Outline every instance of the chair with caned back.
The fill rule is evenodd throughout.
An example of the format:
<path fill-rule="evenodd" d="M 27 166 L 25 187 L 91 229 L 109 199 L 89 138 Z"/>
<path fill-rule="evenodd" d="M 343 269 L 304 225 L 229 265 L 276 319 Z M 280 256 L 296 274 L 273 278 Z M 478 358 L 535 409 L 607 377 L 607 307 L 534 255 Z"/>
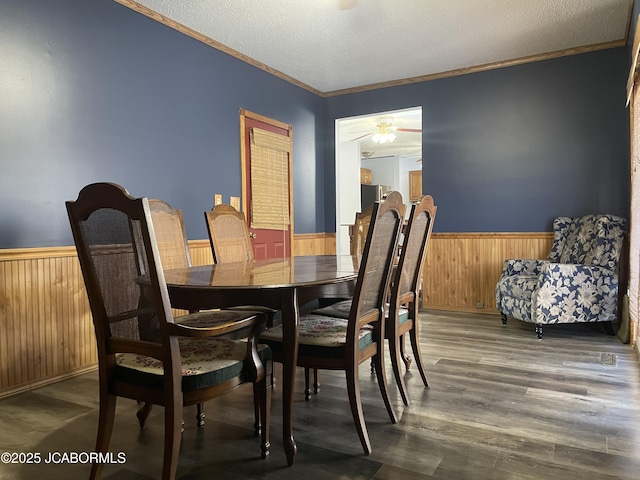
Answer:
<path fill-rule="evenodd" d="M 350 254 L 358 256 L 362 255 L 370 224 L 373 210 L 373 204 L 361 212 L 356 212 L 355 219 L 350 240 Z M 309 369 L 305 369 L 305 399 L 309 401 L 311 393 L 310 378 L 310 373 Z M 313 393 L 318 394 L 320 387 L 318 372 L 314 369 L 313 373 L 314 377 L 313 382 Z M 323 299 L 323 303 L 331 302 L 334 304 L 343 304 L 339 299 Z M 348 315 L 349 309 L 344 310 L 342 313 L 345 319 Z M 372 374 L 374 367 L 372 362 Z"/>
<path fill-rule="evenodd" d="M 427 195 L 422 198 L 420 202 L 412 205 L 407 226 L 405 230 L 403 246 L 398 263 L 393 276 L 385 334 L 389 344 L 391 360 L 395 378 L 405 405 L 410 404 L 403 375 L 400 370 L 400 360 L 404 361 L 407 371 L 412 360 L 404 351 L 404 337 L 408 332 L 415 361 L 425 387 L 429 386 L 427 380 L 419 343 L 419 312 L 420 294 L 423 267 L 437 209 L 431 196 Z"/>
<path fill-rule="evenodd" d="M 244 215 L 229 204 L 218 204 L 210 211 L 204 211 L 206 223 L 215 264 L 224 263 L 253 261 L 254 257 L 249 230 Z M 272 325 L 275 317 L 279 312 L 263 306 L 245 305 L 231 308 L 235 310 L 255 310 L 265 312 L 268 316 L 268 326 Z"/>
<path fill-rule="evenodd" d="M 371 453 L 371 445 L 364 420 L 359 385 L 359 365 L 372 358 L 375 364 L 378 383 L 389 417 L 394 424 L 397 420 L 390 401 L 384 369 L 384 351 L 385 307 L 391 270 L 395 258 L 398 239 L 403 219 L 401 213 L 403 209 L 402 198 L 398 192 L 391 192 L 385 201 L 374 205 L 371 222 L 361 260 L 350 312 L 347 319 L 327 316 L 311 313 L 301 315 L 299 321 L 299 344 L 297 365 L 305 368 L 316 369 L 345 370 L 348 397 L 354 422 L 365 454 Z M 275 361 L 282 361 L 283 356 L 282 339 L 283 333 L 282 326 L 266 330 L 260 339 L 272 348 Z"/>
<path fill-rule="evenodd" d="M 96 451 L 104 454 L 108 451 L 115 418 L 117 397 L 123 397 L 164 406 L 165 417 L 164 448 L 162 479 L 175 479 L 181 440 L 183 406 L 192 405 L 217 397 L 246 383 L 253 384 L 255 396 L 259 401 L 262 434 L 261 445 L 263 459 L 269 452 L 269 416 L 272 370 L 270 349 L 257 341 L 266 324 L 266 316 L 258 312 L 220 312 L 226 320 L 213 327 L 199 327 L 200 313 L 182 316 L 189 325 L 174 322 L 154 228 L 147 198 L 132 198 L 126 190 L 116 184 L 98 183 L 89 185 L 82 189 L 77 200 L 67 202 L 66 206 L 91 309 L 97 343 L 99 374 L 100 405 Z M 246 342 L 219 337 L 234 331 L 251 327 L 251 332 Z M 92 464 L 90 479 L 100 478 L 103 463 Z"/>
<path fill-rule="evenodd" d="M 225 263 L 254 260 L 253 250 L 248 226 L 243 214 L 228 204 L 218 204 L 210 211 L 205 211 L 205 216 L 210 242 L 215 263 Z M 267 327 L 272 327 L 274 323 L 281 321 L 281 312 L 270 308 L 256 305 L 243 305 L 230 308 L 236 310 L 248 310 L 265 312 L 268 316 Z M 305 370 L 305 377 L 306 384 L 305 391 L 305 400 L 309 399 L 311 391 L 309 387 L 309 371 Z M 318 393 L 319 389 L 318 374 L 314 370 L 314 392 Z M 304 312 L 317 307 L 317 302 L 310 302 L 311 308 L 307 304 L 301 308 Z"/>
<path fill-rule="evenodd" d="M 159 199 L 149 199 L 148 202 L 161 261 L 164 270 L 191 267 L 192 265 L 183 215 L 181 209 L 175 209 L 168 203 Z M 225 315 L 216 310 L 209 315 L 203 310 L 198 317 L 199 325 L 213 326 L 218 323 L 226 321 Z M 138 418 L 143 428 L 151 409 L 151 404 L 146 404 L 138 413 Z M 202 403 L 197 404 L 196 422 L 198 427 L 203 427 L 205 416 Z M 189 316 L 184 320 L 178 316 L 175 320 L 182 323 L 191 321 Z M 259 421 L 259 412 L 255 411 L 255 418 L 256 426 Z"/>
<path fill-rule="evenodd" d="M 362 255 L 368 232 L 373 210 L 373 206 L 369 206 L 362 212 L 356 212 L 355 217 L 355 221 L 353 226 L 352 235 L 350 239 L 350 255 Z M 309 369 L 305 369 L 305 400 L 309 400 L 311 393 L 310 378 L 310 373 Z M 318 372 L 314 368 L 313 373 L 314 377 L 313 382 L 313 393 L 318 394 L 320 387 Z M 331 301 L 335 302 L 337 299 L 324 299 L 324 302 Z"/>
<path fill-rule="evenodd" d="M 418 336 L 419 312 L 419 302 L 423 265 L 437 209 L 431 196 L 427 195 L 418 203 L 412 205 L 408 222 L 404 231 L 404 241 L 398 261 L 393 270 L 388 307 L 386 313 L 385 337 L 388 341 L 394 375 L 404 403 L 408 406 L 409 402 L 406 385 L 400 369 L 400 364 L 403 360 L 408 371 L 412 359 L 404 352 L 404 337 L 408 332 L 416 363 L 425 387 L 429 387 L 421 355 Z M 336 317 L 347 318 L 352 307 L 352 300 L 345 300 L 314 311 L 314 313 Z"/>
<path fill-rule="evenodd" d="M 350 255 L 361 255 L 363 251 L 365 242 L 366 240 L 373 209 L 373 205 L 367 208 L 362 212 L 356 212 L 355 216 L 355 220 L 353 228 L 353 234 L 350 245 Z"/>
<path fill-rule="evenodd" d="M 225 263 L 241 261 L 250 261 L 254 259 L 253 251 L 248 228 L 244 215 L 229 204 L 218 204 L 210 211 L 205 211 L 205 217 L 214 260 L 214 263 Z"/>
<path fill-rule="evenodd" d="M 157 241 L 160 256 L 164 270 L 180 268 L 192 267 L 186 231 L 183 216 L 181 210 L 172 208 L 171 204 L 159 199 L 149 199 L 148 201 Z"/>

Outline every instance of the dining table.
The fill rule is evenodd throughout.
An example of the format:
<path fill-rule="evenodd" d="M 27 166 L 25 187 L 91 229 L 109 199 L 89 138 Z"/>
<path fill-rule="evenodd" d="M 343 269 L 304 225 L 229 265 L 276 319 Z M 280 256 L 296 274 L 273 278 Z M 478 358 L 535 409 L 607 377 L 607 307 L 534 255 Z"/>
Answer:
<path fill-rule="evenodd" d="M 352 296 L 357 278 L 360 256 L 319 255 L 314 256 L 295 256 L 283 258 L 206 265 L 168 270 L 164 273 L 172 307 L 191 311 L 216 308 L 226 308 L 243 305 L 255 305 L 280 310 L 282 314 L 283 340 L 282 391 L 283 443 L 288 465 L 293 465 L 298 450 L 293 435 L 293 399 L 298 349 L 298 334 L 301 307 L 316 299 L 325 298 L 343 298 Z"/>

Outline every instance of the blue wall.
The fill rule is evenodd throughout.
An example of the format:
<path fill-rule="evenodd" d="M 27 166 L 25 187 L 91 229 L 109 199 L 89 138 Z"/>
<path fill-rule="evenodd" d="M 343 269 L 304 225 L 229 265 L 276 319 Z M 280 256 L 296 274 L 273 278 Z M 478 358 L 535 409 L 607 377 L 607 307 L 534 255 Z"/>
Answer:
<path fill-rule="evenodd" d="M 83 185 L 96 181 L 113 181 L 126 187 L 133 196 L 159 197 L 184 210 L 188 238 L 207 239 L 203 212 L 213 205 L 213 193 L 223 193 L 224 199 L 241 194 L 239 140 L 239 108 L 243 108 L 293 125 L 295 229 L 298 233 L 324 231 L 324 193 L 316 185 L 323 185 L 321 154 L 317 124 L 323 124 L 323 99 L 179 33 L 110 0 L 79 1 L 75 0 L 3 0 L 0 4 L 0 192 L 0 248 L 72 245 L 72 240 L 63 202 L 75 198 Z"/>
<path fill-rule="evenodd" d="M 327 100 L 327 127 L 337 118 L 417 106 L 423 106 L 423 192 L 434 195 L 439 215 L 433 231 L 468 232 L 550 231 L 553 218 L 562 215 L 574 216 L 602 212 L 618 214 L 628 218 L 629 200 L 629 137 L 628 112 L 625 108 L 625 87 L 628 65 L 627 48 L 618 48 L 422 83 L 389 88 L 332 98 Z M 331 204 L 334 174 L 333 137 L 330 133 L 326 138 L 327 225 L 335 225 L 335 208 Z"/>
<path fill-rule="evenodd" d="M 335 231 L 334 118 L 422 105 L 423 109 L 424 189 L 434 195 L 439 208 L 435 231 L 549 231 L 552 217 L 602 211 L 627 215 L 629 199 L 629 162 L 628 111 L 623 107 L 629 52 L 620 48 L 423 83 L 323 99 L 183 35 L 109 0 L 3 0 L 0 4 L 0 186 L 0 248 L 70 245 L 72 241 L 63 201 L 75 198 L 82 186 L 93 181 L 112 181 L 124 185 L 133 195 L 163 198 L 184 211 L 188 235 L 192 239 L 207 238 L 202 212 L 212 206 L 213 194 L 240 195 L 238 110 L 243 108 L 293 125 L 295 230 L 299 233 Z"/>

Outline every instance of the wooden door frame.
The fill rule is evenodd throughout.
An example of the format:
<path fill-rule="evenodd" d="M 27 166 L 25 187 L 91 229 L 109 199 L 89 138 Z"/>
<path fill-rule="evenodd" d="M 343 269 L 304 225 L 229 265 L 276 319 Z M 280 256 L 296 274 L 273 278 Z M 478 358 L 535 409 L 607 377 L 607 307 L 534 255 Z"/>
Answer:
<path fill-rule="evenodd" d="M 640 180 L 639 162 L 637 153 L 640 148 L 636 141 L 637 124 L 640 120 L 640 115 L 635 106 L 640 90 L 639 72 L 640 68 L 640 27 L 640 14 L 636 23 L 632 49 L 632 59 L 627 82 L 627 104 L 629 108 L 630 162 L 630 216 L 628 237 L 630 246 L 627 269 L 629 273 L 628 286 L 630 343 L 636 352 L 640 356 L 640 344 L 639 340 L 640 330 L 639 314 L 640 294 L 638 290 L 640 271 L 639 258 L 637 254 L 638 234 L 637 226 L 640 222 L 640 214 L 634 201 L 637 197 Z"/>
<path fill-rule="evenodd" d="M 289 145 L 288 168 L 289 209 L 289 247 L 291 255 L 293 255 L 294 223 L 293 196 L 292 141 L 292 126 L 274 119 L 241 108 L 239 111 L 240 125 L 241 187 L 241 203 L 243 213 L 248 224 L 249 224 L 248 209 L 248 194 L 246 184 L 247 176 L 246 153 L 245 117 L 268 124 L 288 131 Z"/>

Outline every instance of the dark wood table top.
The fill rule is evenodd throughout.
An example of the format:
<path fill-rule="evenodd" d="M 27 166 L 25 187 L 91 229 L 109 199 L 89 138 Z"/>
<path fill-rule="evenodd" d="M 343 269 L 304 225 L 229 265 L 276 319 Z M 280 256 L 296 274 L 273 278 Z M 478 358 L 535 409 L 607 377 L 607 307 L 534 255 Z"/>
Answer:
<path fill-rule="evenodd" d="M 187 287 L 191 289 L 201 287 L 208 290 L 217 289 L 279 289 L 287 287 L 302 287 L 342 282 L 357 278 L 359 257 L 345 256 L 321 255 L 323 256 L 304 256 L 279 259 L 260 260 L 201 266 L 169 270 L 164 272 L 166 283 L 173 288 Z"/>

